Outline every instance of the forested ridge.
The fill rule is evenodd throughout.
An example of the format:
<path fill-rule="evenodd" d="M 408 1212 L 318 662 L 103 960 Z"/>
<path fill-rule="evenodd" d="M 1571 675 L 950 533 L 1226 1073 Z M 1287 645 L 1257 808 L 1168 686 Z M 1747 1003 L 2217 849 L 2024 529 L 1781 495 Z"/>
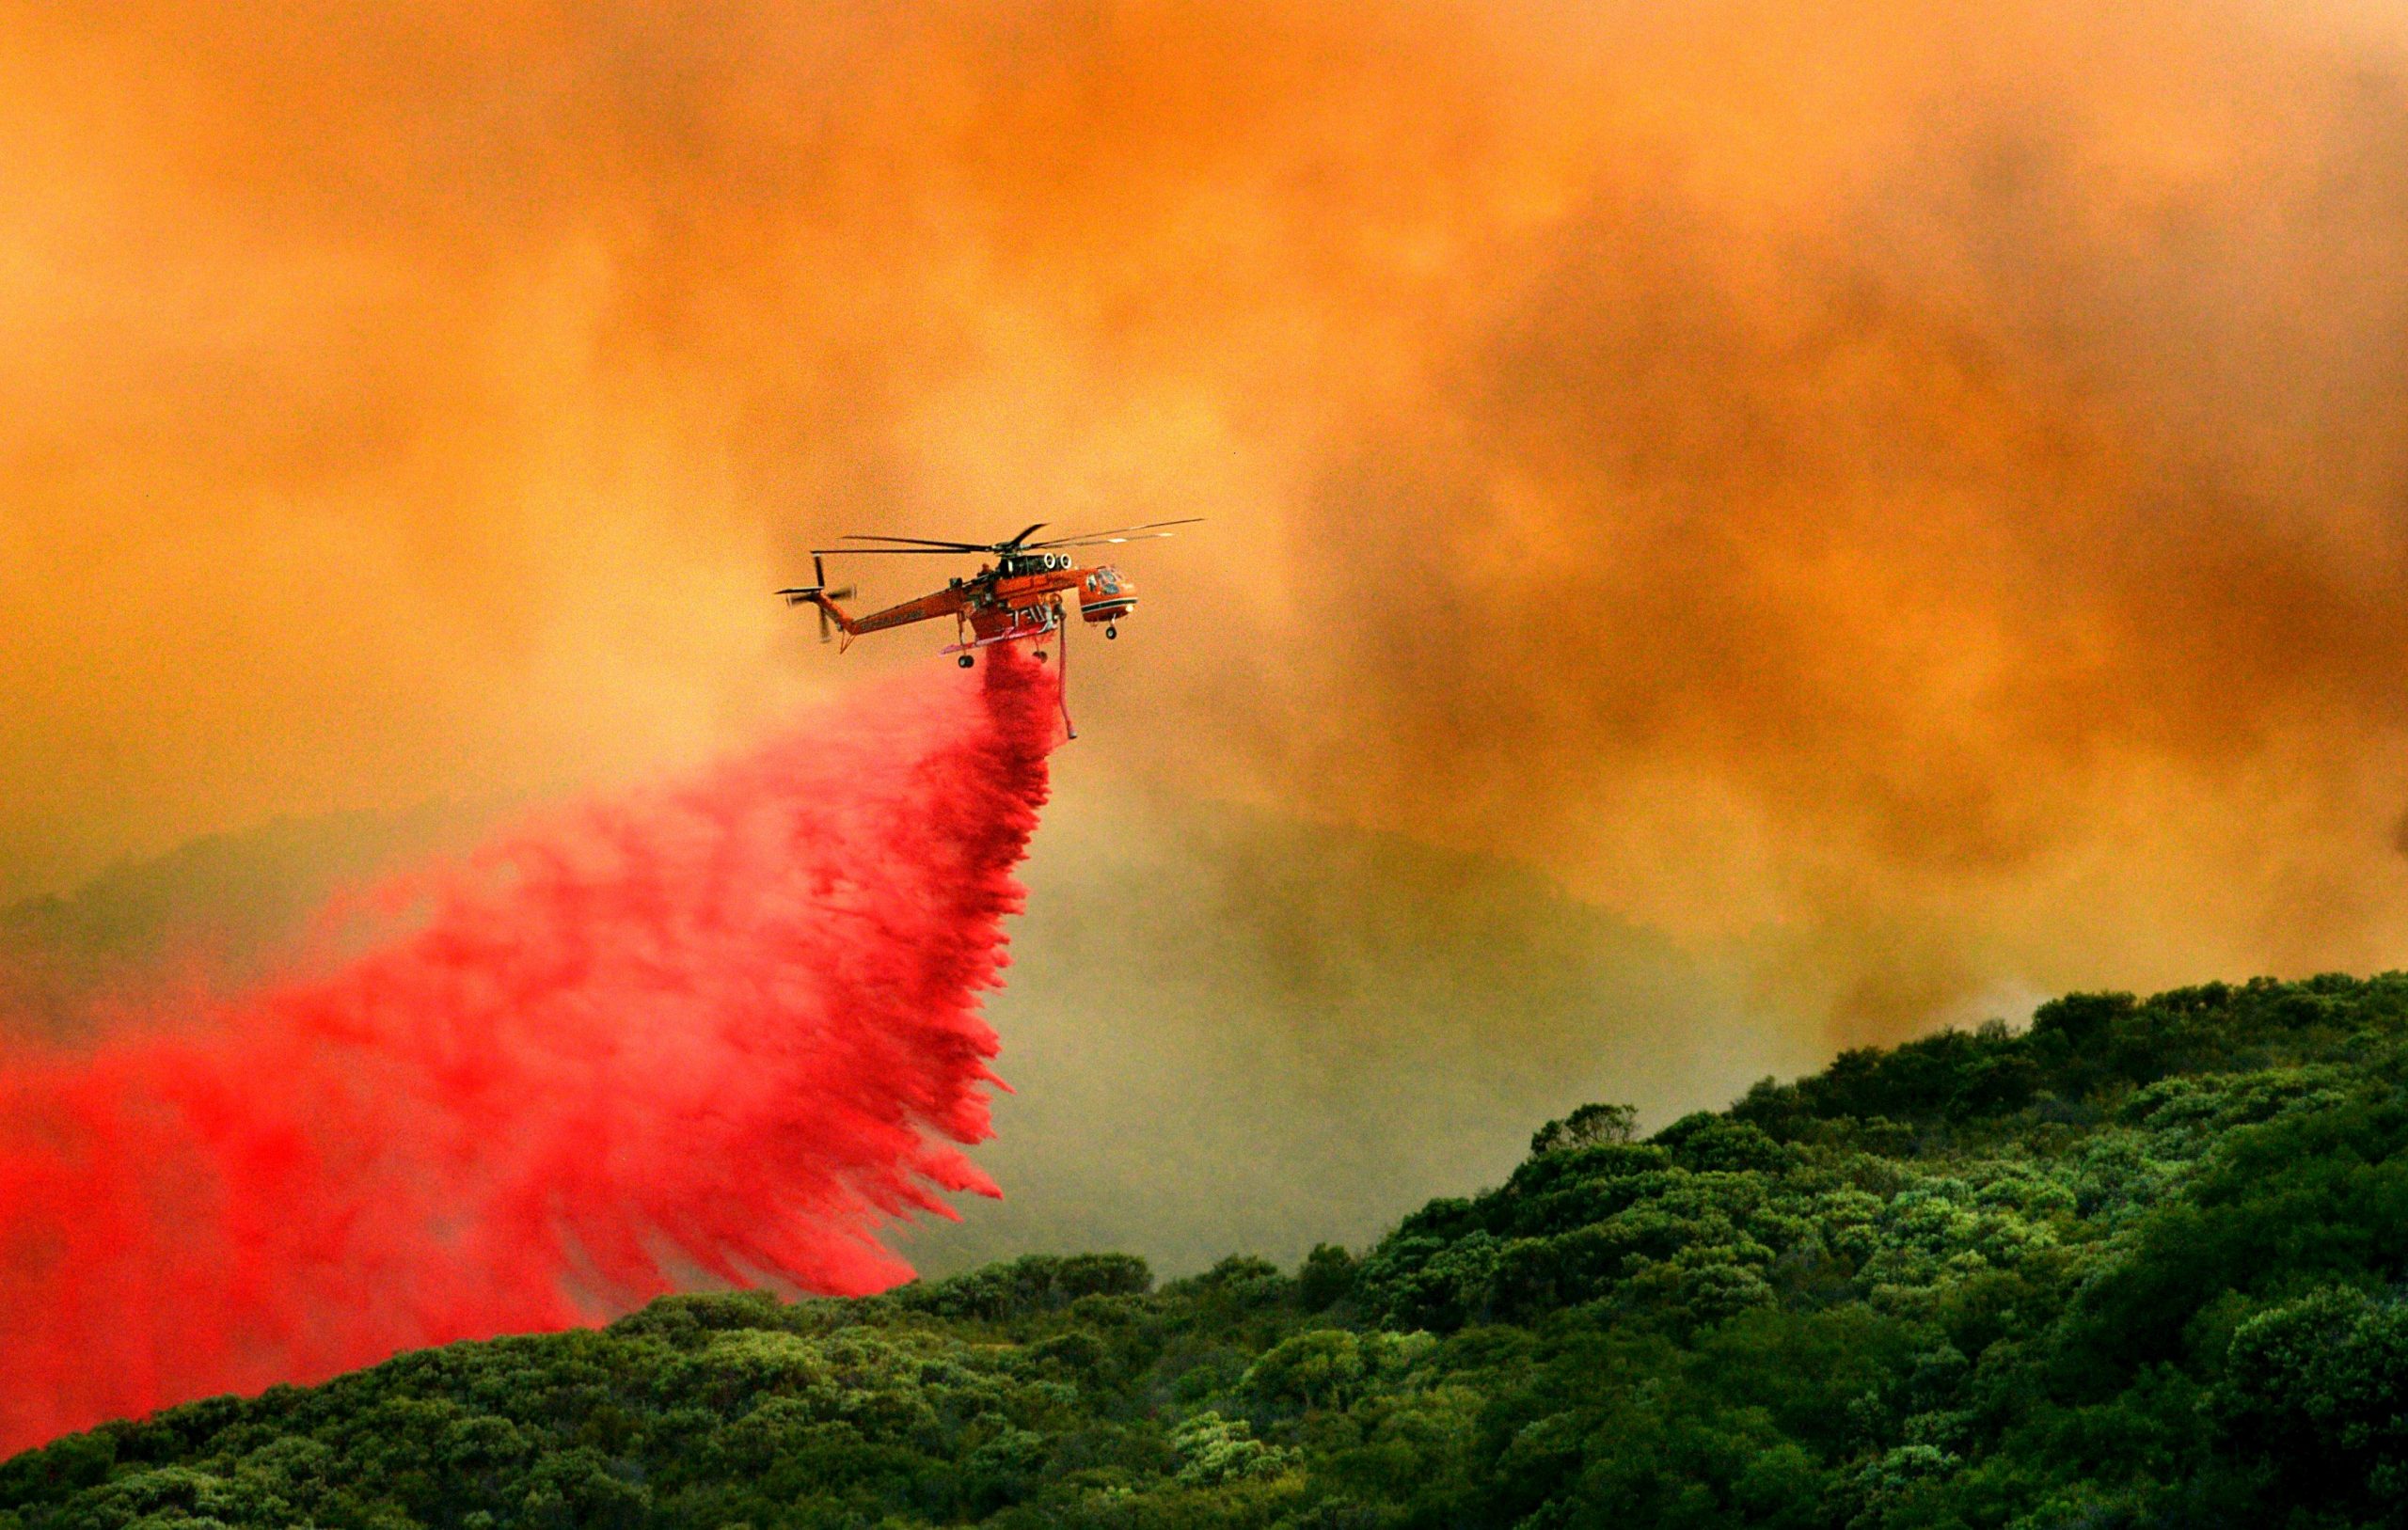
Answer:
<path fill-rule="evenodd" d="M 1824 1071 L 1636 1140 L 1628 1111 L 1600 1104 L 1545 1126 L 1505 1185 L 1424 1207 L 1361 1255 L 1323 1246 L 1291 1272 L 1245 1256 L 1160 1287 L 1128 1256 L 1031 1257 L 863 1301 L 786 1302 L 752 1292 L 663 1299 L 606 1329 L 422 1350 L 317 1387 L 205 1401 L 69 1438 L 0 1465 L 0 1530 L 166 1525 L 494 1526 L 2337 1526 L 2408 1522 L 2408 973 L 2058 999 L 2019 1034 L 2000 1026 L 1844 1054 Z"/>

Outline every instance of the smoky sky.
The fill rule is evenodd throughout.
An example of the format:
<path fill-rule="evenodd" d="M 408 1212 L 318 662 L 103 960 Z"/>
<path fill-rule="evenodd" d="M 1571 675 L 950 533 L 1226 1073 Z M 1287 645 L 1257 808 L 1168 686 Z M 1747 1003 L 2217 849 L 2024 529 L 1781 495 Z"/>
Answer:
<path fill-rule="evenodd" d="M 765 596 L 838 532 L 965 535 L 1205 514 L 1196 533 L 1128 555 L 1146 599 L 1120 644 L 1074 656 L 1090 729 L 1063 781 L 1219 797 L 1519 860 L 1747 975 L 1760 1002 L 1839 1041 L 1883 1035 L 2053 988 L 2395 964 L 2408 937 L 2400 686 L 2408 448 L 2408 41 L 2348 5 L 1607 5 L 726 4 L 293 6 L 257 17 L 198 5 L 0 7 L 0 889 L 58 888 L 119 857 L 284 812 L 374 808 L 636 772 L 758 731 L 797 697 L 927 658 L 911 636 L 834 659 Z M 909 595 L 924 562 L 858 569 L 870 598 Z"/>

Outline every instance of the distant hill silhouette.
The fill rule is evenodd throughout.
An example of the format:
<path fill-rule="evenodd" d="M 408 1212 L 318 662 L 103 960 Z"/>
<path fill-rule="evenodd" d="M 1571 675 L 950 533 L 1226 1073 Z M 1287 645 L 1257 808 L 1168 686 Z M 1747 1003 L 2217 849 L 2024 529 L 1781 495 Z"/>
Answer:
<path fill-rule="evenodd" d="M 1812 1061 L 1773 1031 L 1743 1022 L 1740 1000 L 1665 939 L 1570 898 L 1541 875 L 1513 864 L 1232 806 L 1120 799 L 1060 804 L 1038 838 L 1028 871 L 1030 908 L 1014 934 L 1015 965 L 990 1010 L 1006 1045 L 997 1068 L 1018 1093 L 998 1101 L 997 1138 L 979 1156 L 1007 1193 L 1002 1206 L 973 1205 L 961 1225 L 927 1224 L 904 1243 L 925 1269 L 939 1272 L 1031 1249 L 1127 1248 L 1175 1272 L 1200 1269 L 1234 1248 L 1292 1261 L 1318 1240 L 1363 1240 L 1433 1193 L 1509 1169 L 1528 1124 L 1603 1095 L 1636 1102 L 1651 1121 L 1729 1097 L 1754 1079 Z"/>
<path fill-rule="evenodd" d="M 1198 1269 L 1234 1247 L 1292 1259 L 1318 1239 L 1362 1239 L 1434 1192 L 1506 1170 L 1528 1122 L 1608 1094 L 1660 1120 L 1805 1061 L 1738 1020 L 1738 1003 L 1665 940 L 1567 897 L 1539 875 L 1511 864 L 1226 805 L 1130 797 L 1063 797 L 1049 811 L 1027 866 L 1029 911 L 1013 924 L 1013 965 L 990 1011 L 1005 1043 L 998 1069 L 1017 1092 L 997 1101 L 998 1138 L 978 1152 L 1008 1198 L 965 1203 L 965 1222 L 908 1229 L 901 1246 L 923 1270 L 940 1274 L 1024 1251 L 1070 1245 L 1125 1247 L 1173 1271 Z M 491 801 L 282 820 L 118 867 L 74 893 L 0 908 L 0 970 L 9 974 L 13 1013 L 60 1035 L 88 1027 L 88 998 L 191 975 L 237 984 L 268 971 L 327 894 L 433 852 L 464 847 L 507 806 Z"/>
<path fill-rule="evenodd" d="M 8 1018 L 71 1036 L 90 1023 L 83 1009 L 95 997 L 145 990 L 163 977 L 240 985 L 263 974 L 331 893 L 414 859 L 464 846 L 508 806 L 506 801 L 435 801 L 398 812 L 358 812 L 278 819 L 250 829 L 198 838 L 163 856 L 119 864 L 69 895 L 38 897 L 0 907 L 0 995 L 8 1001 Z"/>

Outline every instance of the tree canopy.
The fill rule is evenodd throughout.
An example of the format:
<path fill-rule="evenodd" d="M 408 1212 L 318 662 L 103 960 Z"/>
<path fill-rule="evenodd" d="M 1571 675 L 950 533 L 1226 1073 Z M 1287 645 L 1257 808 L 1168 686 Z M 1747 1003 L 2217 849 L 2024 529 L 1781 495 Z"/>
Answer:
<path fill-rule="evenodd" d="M 1164 1286 L 1123 1255 L 1035 1256 L 852 1302 L 737 1293 L 665 1298 L 605 1329 L 424 1350 L 316 1387 L 201 1402 L 65 1439 L 0 1465 L 0 1530 L 126 1530 L 135 1526 L 1022 1526 L 1502 1527 L 1766 1525 L 1844 1529 L 2408 1525 L 2408 974 L 2061 998 L 2020 1034 L 1999 1026 L 1844 1054 L 1814 1077 L 1757 1086 L 1727 1112 L 1688 1116 L 1639 1142 L 1627 1109 L 1599 1104 L 1544 1126 L 1505 1184 L 1422 1207 L 1368 1251 L 1320 1246 L 1293 1272 L 1244 1256 Z"/>

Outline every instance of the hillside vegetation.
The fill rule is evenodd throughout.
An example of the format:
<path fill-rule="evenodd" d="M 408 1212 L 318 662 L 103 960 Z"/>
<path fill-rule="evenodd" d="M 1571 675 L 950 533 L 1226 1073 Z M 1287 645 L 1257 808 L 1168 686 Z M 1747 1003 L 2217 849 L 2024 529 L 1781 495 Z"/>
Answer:
<path fill-rule="evenodd" d="M 1844 1055 L 1824 1072 L 1632 1141 L 1629 1112 L 1599 1105 L 1545 1126 L 1503 1186 L 1427 1206 L 1359 1257 L 1324 1246 L 1292 1272 L 1244 1257 L 1157 1289 L 1134 1258 L 1032 1257 L 863 1301 L 784 1302 L 755 1293 L 666 1299 L 604 1330 L 420 1351 L 318 1387 L 208 1401 L 64 1440 L 0 1466 L 0 1525 L 14 1530 L 170 1525 L 1023 1526 L 2330 1526 L 2408 1523 L 2408 974 L 2057 1000 L 2020 1035 L 1999 1027 Z"/>

